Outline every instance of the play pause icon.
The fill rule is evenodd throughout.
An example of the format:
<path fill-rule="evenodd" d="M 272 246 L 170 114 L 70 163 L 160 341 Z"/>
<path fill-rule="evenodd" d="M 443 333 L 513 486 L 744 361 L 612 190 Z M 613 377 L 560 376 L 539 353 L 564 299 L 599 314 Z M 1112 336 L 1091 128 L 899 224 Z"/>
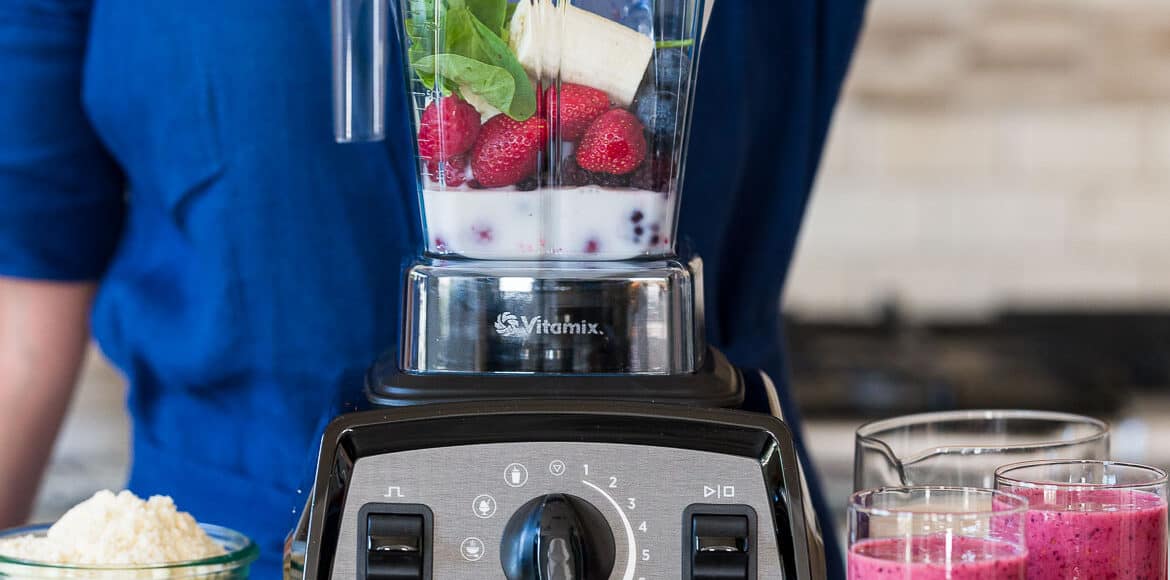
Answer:
<path fill-rule="evenodd" d="M 735 486 L 728 485 L 716 486 L 711 486 L 703 485 L 703 495 L 704 499 L 711 498 L 723 499 L 724 498 L 734 498 L 736 495 L 736 491 Z"/>

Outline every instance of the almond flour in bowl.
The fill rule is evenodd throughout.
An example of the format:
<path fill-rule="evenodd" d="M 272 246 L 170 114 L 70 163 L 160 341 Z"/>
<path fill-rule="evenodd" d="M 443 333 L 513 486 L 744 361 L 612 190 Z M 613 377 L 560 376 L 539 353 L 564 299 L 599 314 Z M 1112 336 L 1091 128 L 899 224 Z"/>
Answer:
<path fill-rule="evenodd" d="M 0 533 L 0 578 L 26 579 L 53 578 L 86 578 L 114 580 L 147 578 L 236 580 L 248 577 L 250 565 L 258 555 L 258 548 L 245 536 L 218 526 L 200 525 L 188 514 L 179 512 L 170 498 L 158 496 L 143 501 L 129 492 L 115 493 L 104 491 L 70 510 L 54 525 L 22 528 Z"/>

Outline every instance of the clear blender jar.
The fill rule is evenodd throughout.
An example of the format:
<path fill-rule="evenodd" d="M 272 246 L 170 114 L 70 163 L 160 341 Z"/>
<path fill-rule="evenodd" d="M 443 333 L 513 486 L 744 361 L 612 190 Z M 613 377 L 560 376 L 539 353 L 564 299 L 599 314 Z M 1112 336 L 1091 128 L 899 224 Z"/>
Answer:
<path fill-rule="evenodd" d="M 401 349 L 396 358 L 383 357 L 373 374 L 371 398 L 387 404 L 484 396 L 528 396 L 544 386 L 529 382 L 505 385 L 508 375 L 710 377 L 714 374 L 703 335 L 701 262 L 676 256 L 676 226 L 702 31 L 709 0 L 334 0 L 335 135 L 341 143 L 385 138 L 388 75 L 401 74 L 407 98 L 426 252 L 406 273 Z M 718 401 L 733 400 L 736 392 L 726 387 L 647 385 L 637 396 L 674 389 L 681 400 L 716 391 Z M 561 382 L 564 393 L 635 396 L 627 385 L 573 387 Z M 393 41 L 401 44 L 401 62 L 388 62 Z M 463 389 L 456 375 L 475 376 Z M 442 376 L 438 385 L 423 379 Z"/>
<path fill-rule="evenodd" d="M 384 136 L 386 71 L 397 72 L 395 63 L 384 63 L 385 43 L 396 35 L 403 45 L 402 73 L 410 91 L 418 184 L 428 255 L 489 260 L 613 261 L 674 255 L 676 223 L 702 20 L 701 0 L 402 0 L 396 7 L 377 0 L 341 0 L 335 3 L 338 141 L 380 140 Z M 401 11 L 391 20 L 386 9 Z"/>

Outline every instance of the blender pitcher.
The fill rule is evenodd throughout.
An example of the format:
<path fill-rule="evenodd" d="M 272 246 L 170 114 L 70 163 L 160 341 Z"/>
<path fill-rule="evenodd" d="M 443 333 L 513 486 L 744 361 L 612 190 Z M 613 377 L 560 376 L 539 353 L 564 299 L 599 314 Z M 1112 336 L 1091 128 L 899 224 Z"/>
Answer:
<path fill-rule="evenodd" d="M 539 374 L 682 378 L 694 385 L 662 380 L 657 385 L 565 387 L 565 392 L 609 398 L 642 397 L 650 393 L 679 402 L 733 405 L 741 394 L 725 380 L 714 386 L 704 382 L 727 364 L 704 344 L 700 260 L 676 255 L 676 226 L 701 41 L 709 0 L 334 0 L 336 136 L 341 143 L 384 139 L 387 71 L 403 75 L 411 117 L 425 255 L 408 271 L 400 358 L 381 360 L 371 392 L 387 401 L 447 400 L 475 395 L 531 396 L 526 383 L 504 385 L 506 376 Z M 391 41 L 402 43 L 402 62 L 385 61 Z M 438 386 L 407 386 L 418 377 L 446 376 Z M 494 376 L 490 386 L 478 380 L 461 385 L 459 376 Z"/>
<path fill-rule="evenodd" d="M 1100 420 L 1073 414 L 1023 410 L 976 410 L 927 413 L 875 421 L 861 426 L 856 432 L 854 480 L 854 490 L 907 486 L 952 486 L 994 488 L 996 469 L 1004 464 L 1037 459 L 1107 459 L 1109 452 L 1108 425 Z"/>
<path fill-rule="evenodd" d="M 395 7 L 382 0 L 335 0 L 336 122 L 338 141 L 380 140 L 385 134 L 386 44 L 393 36 L 403 44 L 403 63 L 388 63 L 392 74 L 401 71 L 409 88 L 416 148 L 417 178 L 428 255 L 491 260 L 622 260 L 671 256 L 675 246 L 675 227 L 702 19 L 699 0 L 403 0 Z M 400 11 L 392 29 L 387 9 Z"/>

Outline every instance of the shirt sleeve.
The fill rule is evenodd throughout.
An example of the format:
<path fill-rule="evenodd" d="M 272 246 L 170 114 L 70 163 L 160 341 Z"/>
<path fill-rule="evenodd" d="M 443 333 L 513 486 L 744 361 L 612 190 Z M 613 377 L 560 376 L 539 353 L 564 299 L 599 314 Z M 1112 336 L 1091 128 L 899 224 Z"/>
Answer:
<path fill-rule="evenodd" d="M 0 276 L 47 280 L 77 281 L 98 279 L 106 268 L 120 236 L 125 208 L 124 180 L 116 164 L 106 152 L 87 119 L 82 104 L 82 82 L 90 0 L 3 0 L 0 4 Z"/>

